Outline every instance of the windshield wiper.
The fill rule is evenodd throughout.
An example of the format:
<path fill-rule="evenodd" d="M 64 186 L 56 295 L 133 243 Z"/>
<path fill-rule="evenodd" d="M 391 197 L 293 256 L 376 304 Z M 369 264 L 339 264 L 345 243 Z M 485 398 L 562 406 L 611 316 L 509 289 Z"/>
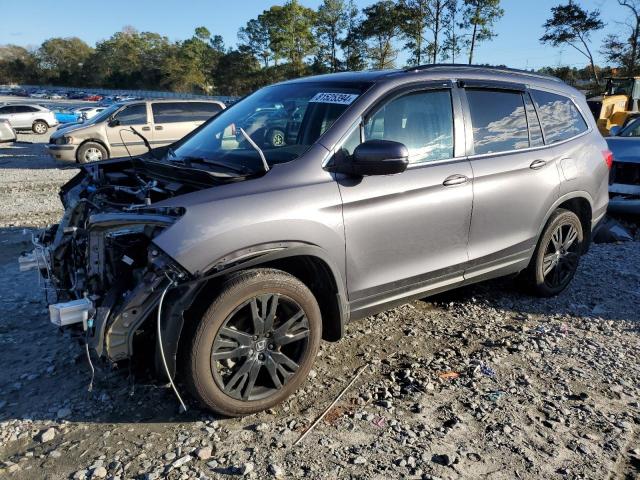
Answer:
<path fill-rule="evenodd" d="M 192 163 L 204 164 L 214 166 L 221 167 L 234 172 L 242 174 L 246 174 L 250 173 L 250 169 L 246 167 L 239 167 L 220 162 L 213 161 L 202 157 L 196 157 L 189 156 L 185 157 L 181 157 L 174 160 L 171 160 L 172 162 L 183 163 L 188 165 Z"/>
<path fill-rule="evenodd" d="M 258 153 L 262 161 L 265 172 L 269 172 L 269 166 L 266 160 L 265 156 L 263 152 L 260 148 L 251 138 L 244 130 L 245 129 L 241 128 L 239 130 L 244 137 L 250 144 Z"/>

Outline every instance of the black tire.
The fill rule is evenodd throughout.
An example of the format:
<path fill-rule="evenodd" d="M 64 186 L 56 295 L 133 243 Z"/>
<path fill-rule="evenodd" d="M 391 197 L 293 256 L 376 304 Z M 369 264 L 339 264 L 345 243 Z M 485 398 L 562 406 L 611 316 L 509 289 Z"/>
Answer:
<path fill-rule="evenodd" d="M 280 129 L 275 128 L 268 131 L 267 136 L 267 144 L 272 147 L 281 147 L 286 145 L 286 135 L 284 131 Z"/>
<path fill-rule="evenodd" d="M 308 375 L 316 356 L 322 334 L 321 314 L 316 300 L 311 292 L 300 280 L 282 271 L 271 269 L 253 269 L 234 274 L 224 282 L 217 296 L 202 317 L 194 332 L 187 361 L 186 376 L 191 392 L 206 407 L 224 416 L 238 416 L 256 413 L 277 405 L 295 392 Z M 290 360 L 297 368 L 290 367 Z"/>
<path fill-rule="evenodd" d="M 580 220 L 575 213 L 564 209 L 558 209 L 551 215 L 535 249 L 532 260 L 525 274 L 525 278 L 533 293 L 542 297 L 549 297 L 557 295 L 567 287 L 573 278 L 577 270 L 580 257 L 583 251 L 584 232 Z"/>
<path fill-rule="evenodd" d="M 100 144 L 96 142 L 86 142 L 80 146 L 77 152 L 76 157 L 78 163 L 89 163 L 95 161 L 104 160 L 109 158 L 109 155 L 106 149 Z"/>
<path fill-rule="evenodd" d="M 49 128 L 48 124 L 45 122 L 41 120 L 35 120 L 32 125 L 32 129 L 33 133 L 38 134 L 46 134 Z"/>

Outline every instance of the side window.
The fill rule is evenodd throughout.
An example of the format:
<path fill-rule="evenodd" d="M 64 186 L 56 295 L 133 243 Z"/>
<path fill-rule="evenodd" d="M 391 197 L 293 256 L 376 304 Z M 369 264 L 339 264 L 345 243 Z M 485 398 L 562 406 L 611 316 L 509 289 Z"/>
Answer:
<path fill-rule="evenodd" d="M 13 108 L 13 112 L 11 113 L 30 113 L 36 110 L 32 108 L 27 106 L 14 106 Z"/>
<path fill-rule="evenodd" d="M 189 102 L 184 105 L 187 112 L 188 120 L 193 121 L 205 121 L 218 113 L 222 110 L 221 106 L 215 103 L 201 102 Z"/>
<path fill-rule="evenodd" d="M 540 146 L 544 144 L 542 136 L 542 132 L 539 120 L 532 101 L 528 92 L 524 94 L 525 108 L 527 117 L 527 121 L 529 129 L 529 141 L 531 147 Z"/>
<path fill-rule="evenodd" d="M 452 158 L 454 153 L 453 122 L 453 117 L 451 95 L 449 90 L 436 90 L 412 93 L 392 100 L 383 106 L 365 121 L 364 130 L 364 140 L 382 139 L 396 141 L 404 144 L 409 149 L 409 163 L 417 163 Z M 358 131 L 353 134 L 357 139 Z"/>
<path fill-rule="evenodd" d="M 0 107 L 0 114 L 7 114 L 12 113 L 13 109 L 13 107 L 9 106 L 2 106 L 4 107 Z"/>
<path fill-rule="evenodd" d="M 152 103 L 152 108 L 154 123 L 173 123 L 189 121 L 192 119 L 188 118 L 187 112 L 186 103 L 180 102 L 163 102 L 161 103 Z"/>
<path fill-rule="evenodd" d="M 522 94 L 518 92 L 497 91 L 482 89 L 467 89 L 466 93 L 469 105 L 473 131 L 474 145 L 474 154 L 496 153 L 521 149 L 529 147 L 529 136 Z"/>
<path fill-rule="evenodd" d="M 146 104 L 135 104 L 126 107 L 122 110 L 116 114 L 114 118 L 119 120 L 121 125 L 139 125 L 147 123 L 147 117 Z"/>
<path fill-rule="evenodd" d="M 545 140 L 548 145 L 566 140 L 580 134 L 588 129 L 587 125 L 574 103 L 570 98 L 557 94 L 535 90 L 532 93 L 545 136 Z"/>

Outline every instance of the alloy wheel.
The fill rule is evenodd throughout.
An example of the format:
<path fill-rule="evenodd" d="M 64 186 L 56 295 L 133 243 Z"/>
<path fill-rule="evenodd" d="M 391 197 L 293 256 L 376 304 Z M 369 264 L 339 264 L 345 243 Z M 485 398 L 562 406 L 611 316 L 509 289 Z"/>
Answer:
<path fill-rule="evenodd" d="M 579 257 L 578 231 L 574 225 L 569 223 L 565 223 L 557 226 L 550 238 L 546 248 L 543 260 L 543 273 L 545 282 L 549 287 L 554 288 L 560 287 L 569 281 L 577 268 Z"/>
<path fill-rule="evenodd" d="M 215 382 L 230 397 L 245 401 L 264 399 L 277 392 L 294 376 L 303 360 L 307 349 L 310 332 L 309 323 L 305 313 L 298 303 L 285 295 L 277 294 L 265 294 L 254 297 L 237 307 L 226 319 L 214 339 L 211 352 L 211 369 Z"/>
<path fill-rule="evenodd" d="M 279 132 L 275 132 L 272 137 L 272 145 L 276 147 L 281 146 L 283 146 L 285 142 L 284 140 L 284 136 L 283 134 Z"/>
<path fill-rule="evenodd" d="M 93 147 L 86 149 L 84 156 L 85 161 L 88 162 L 97 161 L 102 160 L 102 152 L 98 149 Z"/>

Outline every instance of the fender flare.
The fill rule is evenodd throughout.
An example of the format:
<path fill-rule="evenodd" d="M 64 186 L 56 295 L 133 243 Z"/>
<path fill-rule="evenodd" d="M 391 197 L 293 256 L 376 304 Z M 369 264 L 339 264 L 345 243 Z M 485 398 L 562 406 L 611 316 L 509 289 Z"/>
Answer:
<path fill-rule="evenodd" d="M 329 272 L 333 277 L 336 290 L 335 294 L 339 311 L 339 333 L 341 337 L 345 326 L 349 319 L 349 309 L 346 285 L 340 272 L 327 253 L 319 246 L 302 242 L 286 241 L 259 245 L 234 251 L 217 260 L 207 275 L 200 275 L 193 279 L 179 284 L 168 295 L 161 320 L 161 333 L 166 362 L 172 377 L 175 376 L 179 343 L 184 324 L 183 312 L 191 306 L 206 282 L 244 269 L 258 267 L 268 262 L 299 256 L 310 256 L 318 258 L 329 268 Z M 155 363 L 156 371 L 162 372 L 164 367 L 160 355 L 160 349 L 156 347 Z"/>
<path fill-rule="evenodd" d="M 593 200 L 590 194 L 586 191 L 572 191 L 561 196 L 555 201 L 549 209 L 544 218 L 539 228 L 537 233 L 536 242 L 537 242 L 549 219 L 553 212 L 562 204 L 569 200 L 576 199 L 580 198 L 581 199 L 587 200 L 592 211 L 593 211 Z"/>
<path fill-rule="evenodd" d="M 36 118 L 32 123 L 32 127 L 36 122 L 41 122 L 46 124 L 48 128 L 52 128 L 51 127 L 49 123 L 49 122 L 44 119 L 40 118 Z"/>

